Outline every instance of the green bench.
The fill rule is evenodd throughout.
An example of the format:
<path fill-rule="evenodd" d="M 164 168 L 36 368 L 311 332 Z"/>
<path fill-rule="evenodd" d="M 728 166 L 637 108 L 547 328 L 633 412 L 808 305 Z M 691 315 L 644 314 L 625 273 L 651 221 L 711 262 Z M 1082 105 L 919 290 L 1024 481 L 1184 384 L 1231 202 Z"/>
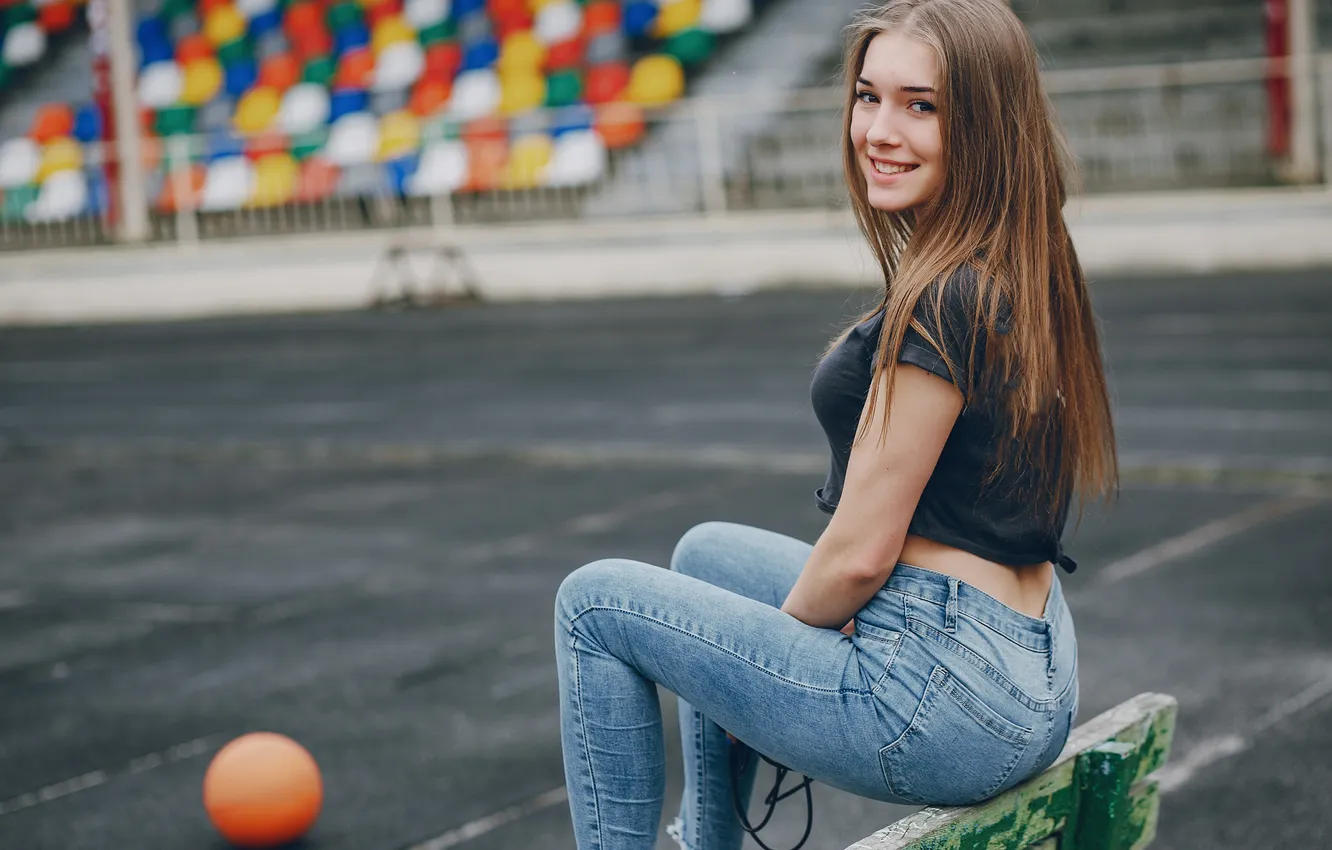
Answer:
<path fill-rule="evenodd" d="M 1167 762 L 1178 707 L 1174 697 L 1146 692 L 1110 710 L 1074 730 L 1058 760 L 1043 773 L 984 803 L 969 807 L 928 807 L 851 845 L 847 850 L 1088 850 L 1136 850 L 1147 846 L 1155 838 L 1159 800 L 1157 784 L 1151 775 Z"/>

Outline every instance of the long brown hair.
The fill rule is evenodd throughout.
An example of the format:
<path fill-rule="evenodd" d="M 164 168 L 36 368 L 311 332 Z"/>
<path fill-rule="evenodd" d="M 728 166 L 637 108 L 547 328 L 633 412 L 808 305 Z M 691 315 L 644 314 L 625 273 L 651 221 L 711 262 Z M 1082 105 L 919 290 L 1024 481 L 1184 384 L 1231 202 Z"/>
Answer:
<path fill-rule="evenodd" d="M 933 339 L 953 375 L 981 374 L 981 386 L 997 389 L 1006 432 L 987 483 L 1026 481 L 1037 508 L 1059 511 L 1061 499 L 1039 498 L 1077 492 L 1083 502 L 1118 490 L 1115 438 L 1096 322 L 1083 273 L 1062 214 L 1074 165 L 1042 85 L 1036 53 L 1026 30 L 1003 0 L 891 0 L 877 9 L 862 12 L 847 29 L 845 61 L 846 95 L 842 145 L 845 176 L 857 221 L 882 270 L 885 282 L 882 303 L 856 323 L 885 311 L 870 400 L 875 399 L 884 370 L 888 377 L 885 415 L 893 393 L 899 351 L 908 325 L 929 336 L 926 328 L 911 319 L 923 292 L 963 267 L 974 267 L 977 281 L 974 327 L 986 336 L 984 363 L 976 364 L 974 338 L 968 364 L 953 364 L 942 341 Z M 871 40 L 888 30 L 919 41 L 935 51 L 941 76 L 935 83 L 943 154 L 943 176 L 939 193 L 927 207 L 893 214 L 877 210 L 868 203 L 865 178 L 850 132 L 856 85 Z M 936 328 L 941 328 L 942 285 L 932 298 Z M 1002 314 L 1006 330 L 997 336 L 995 323 Z"/>

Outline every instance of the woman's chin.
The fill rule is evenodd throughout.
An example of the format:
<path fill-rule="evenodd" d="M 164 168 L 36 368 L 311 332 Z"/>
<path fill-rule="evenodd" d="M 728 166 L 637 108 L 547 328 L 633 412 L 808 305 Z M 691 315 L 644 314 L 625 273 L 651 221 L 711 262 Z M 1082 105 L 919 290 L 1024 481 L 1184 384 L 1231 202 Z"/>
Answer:
<path fill-rule="evenodd" d="M 914 199 L 907 195 L 895 192 L 884 192 L 880 187 L 870 186 L 866 196 L 870 206 L 877 211 L 888 213 L 904 212 L 914 206 Z"/>
<path fill-rule="evenodd" d="M 871 178 L 867 182 L 867 199 L 869 206 L 877 211 L 888 213 L 897 213 L 909 211 L 922 205 L 925 201 L 918 186 L 904 185 L 882 185 Z"/>

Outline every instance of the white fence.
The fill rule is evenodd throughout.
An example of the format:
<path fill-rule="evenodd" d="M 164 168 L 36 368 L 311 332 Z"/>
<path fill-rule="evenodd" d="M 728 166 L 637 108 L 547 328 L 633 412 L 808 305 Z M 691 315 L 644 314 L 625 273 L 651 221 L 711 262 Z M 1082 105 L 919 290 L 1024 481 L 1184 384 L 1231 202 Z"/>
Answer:
<path fill-rule="evenodd" d="M 154 210 L 151 215 L 154 240 L 188 242 L 228 237 L 409 226 L 595 219 L 633 215 L 720 215 L 733 210 L 816 208 L 845 204 L 839 152 L 841 93 L 833 88 L 793 92 L 782 110 L 756 118 L 742 95 L 689 100 L 648 116 L 646 138 L 636 146 L 612 152 L 597 178 L 583 185 L 517 190 L 470 191 L 423 197 L 400 191 L 382 164 L 367 163 L 328 196 L 306 202 L 224 209 L 197 209 L 188 165 L 208 152 L 207 138 L 172 136 L 155 153 L 162 163 L 146 187 L 150 202 L 161 196 L 169 180 L 183 202 L 170 211 Z M 1258 59 L 1049 72 L 1045 81 L 1079 162 L 1083 187 L 1090 193 L 1148 190 L 1273 185 L 1285 179 L 1268 148 L 1268 80 L 1287 71 L 1281 64 Z M 111 242 L 105 219 L 99 211 L 52 222 L 0 216 L 0 248 L 46 248 Z M 1313 83 L 1317 180 L 1332 186 L 1332 53 L 1292 72 Z M 84 174 L 100 174 L 104 152 L 99 145 L 84 150 Z"/>

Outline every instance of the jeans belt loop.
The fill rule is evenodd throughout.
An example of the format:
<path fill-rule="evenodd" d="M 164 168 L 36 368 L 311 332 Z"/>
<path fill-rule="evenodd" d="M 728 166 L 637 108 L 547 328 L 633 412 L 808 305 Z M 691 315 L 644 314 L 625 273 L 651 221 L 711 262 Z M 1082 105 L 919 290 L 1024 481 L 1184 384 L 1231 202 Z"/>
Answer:
<path fill-rule="evenodd" d="M 955 578 L 949 578 L 948 582 L 949 586 L 949 595 L 946 610 L 946 614 L 945 631 L 950 634 L 956 633 L 957 603 L 958 605 L 958 587 L 959 581 Z"/>

